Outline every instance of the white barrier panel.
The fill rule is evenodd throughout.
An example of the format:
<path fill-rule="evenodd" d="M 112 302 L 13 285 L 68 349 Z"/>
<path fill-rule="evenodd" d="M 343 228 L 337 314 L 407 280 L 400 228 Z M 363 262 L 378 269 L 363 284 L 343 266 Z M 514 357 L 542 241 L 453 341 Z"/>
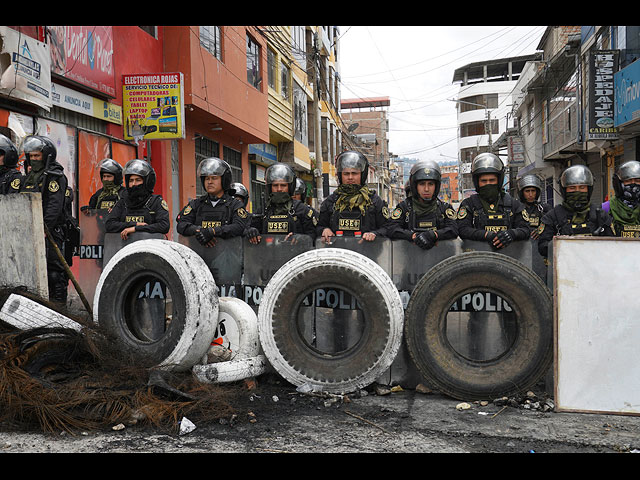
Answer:
<path fill-rule="evenodd" d="M 555 396 L 556 410 L 640 415 L 640 364 L 638 360 L 638 347 L 640 343 L 640 240 L 590 237 L 555 237 L 553 248 L 554 257 L 555 321 Z"/>

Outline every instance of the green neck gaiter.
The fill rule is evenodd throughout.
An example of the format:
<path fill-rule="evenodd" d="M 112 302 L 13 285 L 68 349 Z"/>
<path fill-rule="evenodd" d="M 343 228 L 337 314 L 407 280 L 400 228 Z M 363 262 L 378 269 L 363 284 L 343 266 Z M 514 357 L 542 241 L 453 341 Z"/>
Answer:
<path fill-rule="evenodd" d="M 292 200 L 288 192 L 275 192 L 270 194 L 268 204 L 268 209 L 270 207 L 273 214 L 285 214 L 289 212 L 292 206 Z"/>
<path fill-rule="evenodd" d="M 27 176 L 25 180 L 25 186 L 34 186 L 38 185 L 41 178 L 44 173 L 44 169 L 45 165 L 44 161 L 38 161 L 30 160 L 31 169 Z"/>
<path fill-rule="evenodd" d="M 610 202 L 610 210 L 615 221 L 621 224 L 632 225 L 636 225 L 640 224 L 640 204 L 632 208 L 616 197 L 614 197 Z"/>
<path fill-rule="evenodd" d="M 340 184 L 336 190 L 338 197 L 335 204 L 335 210 L 340 212 L 346 209 L 351 210 L 356 207 L 360 209 L 361 213 L 364 215 L 367 208 L 371 205 L 370 192 L 369 188 L 365 185 L 365 186 L 350 184 Z"/>
<path fill-rule="evenodd" d="M 501 187 L 497 184 L 487 184 L 477 189 L 478 194 L 482 203 L 484 207 L 488 212 L 492 212 L 496 210 L 496 207 L 501 195 L 502 191 Z"/>
<path fill-rule="evenodd" d="M 588 192 L 567 192 L 563 204 L 563 206 L 573 214 L 572 219 L 572 223 L 584 223 L 588 214 L 590 207 Z"/>
<path fill-rule="evenodd" d="M 430 200 L 425 200 L 421 198 L 417 197 L 412 199 L 412 205 L 417 217 L 420 217 L 427 214 L 432 213 L 436 209 L 437 205 L 436 199 L 434 198 Z"/>

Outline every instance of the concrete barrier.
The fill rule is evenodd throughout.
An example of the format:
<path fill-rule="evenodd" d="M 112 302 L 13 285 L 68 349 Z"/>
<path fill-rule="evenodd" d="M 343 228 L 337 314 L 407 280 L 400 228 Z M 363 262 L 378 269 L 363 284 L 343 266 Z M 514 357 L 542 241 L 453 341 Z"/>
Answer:
<path fill-rule="evenodd" d="M 45 240 L 41 193 L 20 193 L 18 194 L 0 195 L 0 251 L 0 286 L 9 288 L 24 287 L 30 292 L 48 299 L 48 289 Z"/>

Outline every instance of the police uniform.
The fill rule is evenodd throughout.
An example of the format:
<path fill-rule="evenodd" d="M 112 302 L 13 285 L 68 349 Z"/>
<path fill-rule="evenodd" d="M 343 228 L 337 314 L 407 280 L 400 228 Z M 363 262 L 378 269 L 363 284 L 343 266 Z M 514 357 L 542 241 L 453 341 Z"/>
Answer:
<path fill-rule="evenodd" d="M 254 214 L 251 218 L 250 223 L 250 228 L 256 228 L 260 234 L 266 235 L 295 233 L 293 234 L 305 234 L 310 236 L 315 240 L 317 221 L 313 209 L 306 204 L 296 199 L 291 199 L 291 208 L 286 212 L 275 213 L 274 209 L 268 205 L 263 215 Z"/>
<path fill-rule="evenodd" d="M 592 204 L 586 217 L 583 221 L 575 222 L 571 213 L 564 205 L 558 205 L 548 212 L 543 218 L 538 230 L 539 235 L 538 242 L 538 250 L 541 255 L 546 258 L 548 254 L 548 246 L 554 236 L 559 235 L 574 236 L 572 235 L 601 236 L 613 236 L 613 232 L 611 228 L 611 219 L 605 211 L 599 206 Z"/>
<path fill-rule="evenodd" d="M 19 193 L 21 189 L 23 178 L 21 172 L 14 168 L 6 168 L 4 172 L 0 173 L 0 194 Z M 0 166 L 0 170 L 3 168 Z"/>
<path fill-rule="evenodd" d="M 523 207 L 522 215 L 524 219 L 528 222 L 529 226 L 532 231 L 536 229 L 540 226 L 542 217 L 552 209 L 552 208 L 549 204 L 545 203 L 536 202 L 532 203 L 523 202 Z"/>
<path fill-rule="evenodd" d="M 93 194 L 90 198 L 88 205 L 90 209 L 107 210 L 111 208 L 120 200 L 122 192 L 124 191 L 124 187 L 120 187 L 117 193 L 108 195 L 106 195 L 100 199 L 100 195 L 103 193 L 103 188 L 101 188 Z"/>
<path fill-rule="evenodd" d="M 467 239 L 477 241 L 487 241 L 489 232 L 491 237 L 501 232 L 509 232 L 515 241 L 529 239 L 530 233 L 528 223 L 523 216 L 524 209 L 521 203 L 507 193 L 502 193 L 496 203 L 488 205 L 487 211 L 477 193 L 463 200 L 458 210 L 456 218 L 460 239 Z"/>
<path fill-rule="evenodd" d="M 244 207 L 242 202 L 226 193 L 225 193 L 214 203 L 207 193 L 189 202 L 179 213 L 176 218 L 178 233 L 185 236 L 195 236 L 197 229 L 213 228 L 213 235 L 222 238 L 229 238 L 242 235 L 248 224 L 248 214 Z"/>
<path fill-rule="evenodd" d="M 109 233 L 118 233 L 126 228 L 134 226 L 136 232 L 157 233 L 168 234 L 170 227 L 170 222 L 168 205 L 161 195 L 157 194 L 150 194 L 143 203 L 137 204 L 132 204 L 129 198 L 128 192 L 125 190 L 122 194 L 121 199 L 116 203 L 107 217 L 105 224 L 105 230 Z M 148 225 L 135 225 L 139 222 L 143 222 Z"/>
<path fill-rule="evenodd" d="M 24 193 L 41 193 L 42 199 L 43 220 L 52 238 L 60 251 L 65 253 L 65 226 L 66 218 L 65 209 L 68 180 L 64 173 L 64 168 L 55 160 L 57 152 L 52 142 L 47 137 L 33 136 L 26 139 L 22 147 L 27 155 L 34 151 L 43 151 L 44 171 L 38 178 L 36 183 L 28 182 L 28 176 L 24 178 L 20 191 Z M 45 240 L 49 296 L 52 301 L 66 304 L 68 283 L 68 276 L 64 265 L 58 256 L 50 241 Z M 25 159 L 25 165 L 29 167 L 29 161 Z"/>
<path fill-rule="evenodd" d="M 414 233 L 430 230 L 436 231 L 438 240 L 455 239 L 458 235 L 455 212 L 450 204 L 439 199 L 436 199 L 436 206 L 432 212 L 418 216 L 413 207 L 413 198 L 409 198 L 401 202 L 392 212 L 388 227 L 389 236 L 393 239 L 401 239 L 412 241 L 412 237 Z"/>
<path fill-rule="evenodd" d="M 380 197 L 370 188 L 369 193 L 371 202 L 366 209 L 364 213 L 357 207 L 340 211 L 335 209 L 335 205 L 338 198 L 338 193 L 334 192 L 327 197 L 321 205 L 318 219 L 317 232 L 318 236 L 322 236 L 322 232 L 325 228 L 329 228 L 336 234 L 341 234 L 345 236 L 353 236 L 357 233 L 362 233 L 371 232 L 379 236 L 388 236 L 389 220 L 389 213 L 388 208 Z"/>
<path fill-rule="evenodd" d="M 640 179 L 640 162 L 633 160 L 625 162 L 618 167 L 612 178 L 612 182 L 615 194 L 609 203 L 609 212 L 612 223 L 612 230 L 615 236 L 625 238 L 640 238 L 640 184 L 633 182 L 629 184 L 625 185 L 626 180 L 627 181 Z"/>

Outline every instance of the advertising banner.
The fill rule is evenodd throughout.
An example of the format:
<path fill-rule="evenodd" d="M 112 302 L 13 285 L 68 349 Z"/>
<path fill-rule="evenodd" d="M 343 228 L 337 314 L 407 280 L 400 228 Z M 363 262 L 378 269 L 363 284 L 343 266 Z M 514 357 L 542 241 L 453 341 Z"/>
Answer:
<path fill-rule="evenodd" d="M 183 73 L 164 73 L 123 75 L 123 100 L 124 138 L 128 140 L 136 140 L 177 139 L 184 138 L 184 108 Z"/>
<path fill-rule="evenodd" d="M 619 50 L 599 50 L 591 53 L 589 59 L 589 106 L 589 117 L 588 140 L 614 140 L 618 138 L 618 131 L 614 124 L 614 74 L 618 69 Z"/>
<path fill-rule="evenodd" d="M 80 113 L 109 122 L 122 125 L 122 108 L 114 104 L 71 89 L 52 82 L 52 104 L 62 108 Z"/>
<path fill-rule="evenodd" d="M 5 26 L 0 26 L 0 94 L 21 99 L 49 111 L 51 107 L 51 67 L 49 45 L 38 41 L 33 38 Z"/>
<path fill-rule="evenodd" d="M 48 26 L 49 40 L 51 47 L 51 71 L 56 74 L 104 94 L 115 98 L 115 74 L 113 60 L 113 39 L 111 26 Z"/>
<path fill-rule="evenodd" d="M 614 124 L 616 127 L 638 119 L 640 116 L 640 61 L 637 60 L 621 70 L 614 75 L 615 97 L 615 111 Z"/>

